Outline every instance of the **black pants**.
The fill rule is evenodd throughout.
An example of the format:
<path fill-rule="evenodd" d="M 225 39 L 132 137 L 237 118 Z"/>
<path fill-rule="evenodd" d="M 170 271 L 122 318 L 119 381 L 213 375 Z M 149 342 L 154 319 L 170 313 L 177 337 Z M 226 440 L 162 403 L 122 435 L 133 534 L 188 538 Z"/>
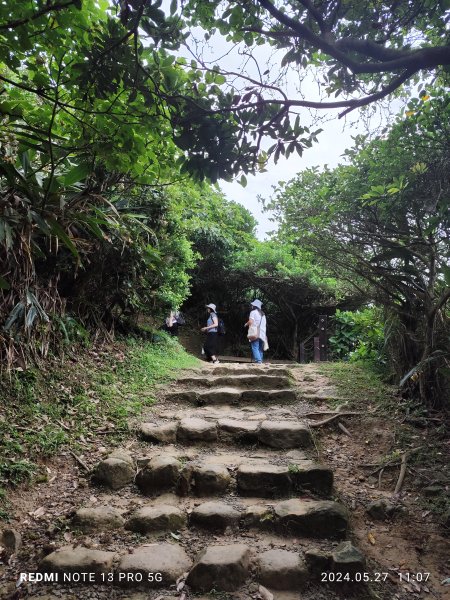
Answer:
<path fill-rule="evenodd" d="M 217 332 L 208 332 L 206 335 L 206 340 L 204 344 L 204 350 L 206 357 L 210 361 L 212 356 L 217 356 L 218 348 L 218 336 Z"/>

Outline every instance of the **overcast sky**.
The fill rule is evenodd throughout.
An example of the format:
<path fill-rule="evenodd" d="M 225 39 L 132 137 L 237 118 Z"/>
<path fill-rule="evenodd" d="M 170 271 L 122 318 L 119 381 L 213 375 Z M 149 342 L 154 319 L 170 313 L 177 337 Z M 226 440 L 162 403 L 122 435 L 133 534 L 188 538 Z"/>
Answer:
<path fill-rule="evenodd" d="M 268 199 L 272 192 L 272 186 L 276 186 L 279 181 L 289 181 L 300 171 L 308 167 L 327 164 L 332 167 L 343 161 L 341 156 L 346 148 L 350 148 L 353 144 L 351 136 L 363 132 L 363 127 L 355 127 L 338 120 L 337 115 L 335 120 L 324 123 L 323 127 L 324 131 L 318 136 L 319 143 L 314 144 L 312 148 L 306 149 L 302 157 L 299 157 L 297 153 L 291 154 L 287 160 L 282 156 L 275 166 L 271 160 L 266 173 L 260 173 L 254 176 L 247 175 L 248 185 L 244 188 L 236 181 L 231 183 L 221 182 L 220 186 L 228 199 L 237 201 L 245 206 L 254 215 L 258 222 L 257 234 L 259 239 L 264 239 L 267 233 L 275 229 L 276 225 L 270 221 L 270 214 L 263 212 L 262 207 L 257 199 L 259 195 Z"/>

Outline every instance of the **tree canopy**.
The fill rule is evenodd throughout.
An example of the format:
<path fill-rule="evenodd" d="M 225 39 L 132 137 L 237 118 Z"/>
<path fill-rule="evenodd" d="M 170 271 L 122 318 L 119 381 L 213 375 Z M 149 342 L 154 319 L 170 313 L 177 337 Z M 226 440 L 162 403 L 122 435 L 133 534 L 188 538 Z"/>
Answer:
<path fill-rule="evenodd" d="M 81 161 L 80 173 L 94 159 L 146 182 L 161 182 L 168 177 L 167 166 L 213 181 L 263 169 L 270 155 L 279 156 L 296 151 L 300 154 L 314 142 L 319 130 L 310 131 L 297 113 L 299 108 L 344 108 L 344 112 L 376 101 L 400 88 L 403 84 L 435 72 L 446 78 L 450 61 L 447 23 L 449 6 L 446 0 L 418 0 L 362 3 L 351 0 L 254 1 L 230 2 L 192 0 L 179 6 L 175 0 L 163 9 L 161 0 L 150 3 L 143 0 L 126 1 L 111 5 L 103 0 L 71 0 L 42 3 L 5 3 L 0 8 L 0 63 L 4 66 L 0 78 L 4 88 L 0 111 L 21 144 L 44 153 L 50 169 L 49 183 L 57 180 L 56 170 Z M 237 45 L 247 64 L 237 72 L 199 57 L 191 62 L 181 55 L 195 50 L 192 32 L 203 27 L 205 38 Z M 301 89 L 295 89 L 307 72 L 314 72 L 320 84 L 320 98 L 303 97 Z M 268 70 L 257 49 L 266 46 L 283 57 Z M 272 147 L 264 148 L 263 139 L 273 139 Z M 341 95 L 337 101 L 326 98 Z M 112 152 L 119 147 L 127 152 Z"/>
<path fill-rule="evenodd" d="M 450 99 L 448 93 L 438 90 L 432 98 L 414 101 L 407 116 L 402 116 L 385 138 L 378 138 L 369 143 L 360 137 L 354 148 L 347 153 L 351 163 L 332 169 L 307 169 L 279 190 L 269 205 L 280 224 L 279 239 L 287 239 L 309 251 L 339 279 L 347 280 L 367 298 L 384 306 L 388 314 L 395 317 L 395 335 L 392 339 L 392 363 L 399 379 L 416 375 L 423 399 L 430 403 L 442 401 L 442 380 L 439 375 L 439 365 L 444 371 L 448 362 L 447 341 L 449 323 L 444 309 L 450 297 L 450 223 L 449 219 L 450 189 L 449 179 Z"/>

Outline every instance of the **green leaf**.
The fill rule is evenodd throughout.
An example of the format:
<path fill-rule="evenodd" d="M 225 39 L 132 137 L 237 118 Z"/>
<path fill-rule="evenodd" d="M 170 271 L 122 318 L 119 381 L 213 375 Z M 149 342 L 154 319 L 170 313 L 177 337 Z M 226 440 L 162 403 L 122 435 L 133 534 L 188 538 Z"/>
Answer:
<path fill-rule="evenodd" d="M 60 176 L 60 182 L 65 186 L 69 186 L 79 182 L 84 181 L 87 176 L 91 171 L 91 166 L 87 164 L 80 164 L 71 169 L 69 172 L 64 175 Z"/>
<path fill-rule="evenodd" d="M 34 221 L 42 232 L 48 235 L 52 234 L 51 233 L 50 227 L 43 217 L 36 212 L 32 210 L 30 213 Z"/>
<path fill-rule="evenodd" d="M 47 220 L 51 231 L 57 238 L 61 240 L 64 244 L 71 252 L 75 258 L 79 259 L 79 254 L 77 249 L 73 242 L 67 234 L 59 223 L 52 217 L 48 217 Z"/>

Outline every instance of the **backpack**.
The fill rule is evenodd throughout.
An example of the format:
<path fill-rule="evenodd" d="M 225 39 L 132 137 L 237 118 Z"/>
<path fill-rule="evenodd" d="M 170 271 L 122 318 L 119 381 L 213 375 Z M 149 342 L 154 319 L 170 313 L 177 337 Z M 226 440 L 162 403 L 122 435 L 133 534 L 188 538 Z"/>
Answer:
<path fill-rule="evenodd" d="M 225 335 L 226 333 L 226 329 L 225 324 L 222 318 L 218 318 L 218 334 L 221 335 Z"/>

